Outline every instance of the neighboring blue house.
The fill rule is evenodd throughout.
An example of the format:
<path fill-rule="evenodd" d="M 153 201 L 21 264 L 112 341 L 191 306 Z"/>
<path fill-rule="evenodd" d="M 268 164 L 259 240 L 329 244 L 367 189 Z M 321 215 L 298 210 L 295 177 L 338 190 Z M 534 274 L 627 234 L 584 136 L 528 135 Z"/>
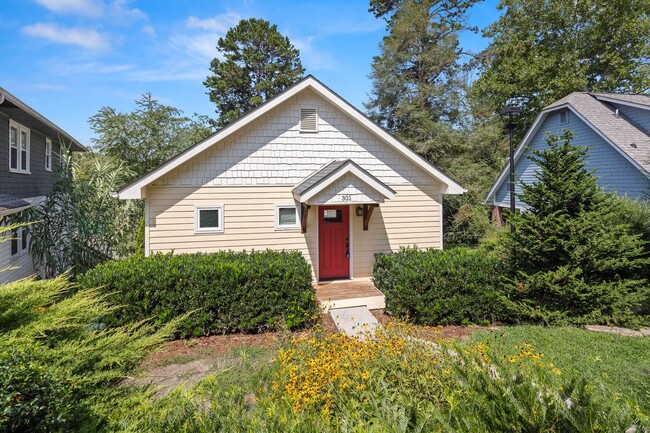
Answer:
<path fill-rule="evenodd" d="M 528 148 L 539 149 L 546 147 L 546 130 L 554 135 L 560 135 L 564 129 L 573 131 L 575 137 L 571 144 L 589 147 L 586 169 L 595 170 L 595 175 L 599 176 L 598 183 L 604 190 L 627 196 L 634 199 L 650 197 L 650 95 L 603 94 L 575 92 L 546 107 L 538 116 L 515 152 L 515 175 L 518 180 L 527 184 L 535 181 L 536 165 L 524 156 Z M 486 203 L 494 206 L 493 218 L 500 219 L 500 209 L 509 207 L 510 198 L 508 181 L 509 163 L 500 174 L 487 196 Z M 525 204 L 517 197 L 516 204 L 517 208 L 525 208 Z M 519 184 L 515 186 L 515 196 L 522 192 Z"/>

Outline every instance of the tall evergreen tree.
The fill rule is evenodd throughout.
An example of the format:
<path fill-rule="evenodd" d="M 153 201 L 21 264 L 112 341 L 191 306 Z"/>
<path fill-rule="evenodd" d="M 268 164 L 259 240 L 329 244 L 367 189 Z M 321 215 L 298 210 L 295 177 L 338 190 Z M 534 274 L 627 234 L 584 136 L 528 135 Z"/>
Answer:
<path fill-rule="evenodd" d="M 449 126 L 458 125 L 461 114 L 461 103 L 464 81 L 461 72 L 461 56 L 465 54 L 458 41 L 459 32 L 467 29 L 467 10 L 478 0 L 466 0 L 453 2 L 432 0 L 404 0 L 400 1 L 372 0 L 370 11 L 386 20 L 388 33 L 381 44 L 381 54 L 373 58 L 371 78 L 373 82 L 372 95 L 366 107 L 372 118 L 407 142 L 421 147 L 435 139 L 437 135 L 449 132 Z M 449 140 L 438 140 L 439 145 Z"/>
<path fill-rule="evenodd" d="M 481 93 L 499 109 L 511 98 L 517 98 L 524 111 L 522 131 L 528 128 L 540 110 L 545 106 L 575 91 L 620 92 L 647 92 L 650 88 L 650 2 L 646 0 L 557 0 L 541 1 L 519 0 L 501 0 L 498 9 L 504 11 L 499 19 L 484 31 L 484 35 L 493 40 L 482 55 L 483 71 L 476 84 Z"/>
<path fill-rule="evenodd" d="M 629 225 L 621 222 L 615 207 L 618 203 L 612 195 L 606 194 L 599 189 L 593 172 L 586 170 L 585 161 L 587 149 L 571 145 L 573 134 L 566 130 L 562 136 L 548 136 L 548 148 L 540 150 L 531 149 L 530 159 L 540 167 L 533 184 L 522 184 L 521 200 L 529 206 L 527 210 L 510 217 L 516 231 L 504 235 L 510 253 L 509 266 L 515 279 L 509 288 L 508 301 L 514 312 L 522 319 L 550 323 L 590 323 L 637 324 L 631 307 L 640 305 L 648 294 L 649 286 L 641 271 L 650 264 L 644 249 L 644 242 L 638 234 L 633 234 Z"/>
<path fill-rule="evenodd" d="M 228 31 L 224 38 L 219 39 L 217 49 L 224 56 L 223 60 L 216 58 L 212 60 L 210 68 L 213 74 L 207 77 L 203 84 L 208 88 L 209 99 L 216 104 L 216 111 L 219 116 L 216 125 L 222 127 L 281 92 L 300 79 L 305 71 L 301 63 L 298 50 L 291 43 L 288 37 L 282 36 L 275 26 L 262 19 L 241 20 L 238 25 Z"/>
<path fill-rule="evenodd" d="M 485 110 L 469 90 L 469 72 L 474 60 L 473 54 L 465 50 L 459 43 L 459 33 L 466 31 L 477 31 L 467 25 L 469 10 L 478 0 L 443 1 L 429 0 L 370 0 L 370 11 L 377 17 L 387 21 L 387 33 L 381 45 L 381 53 L 373 59 L 371 78 L 373 82 L 372 96 L 365 106 L 371 117 L 436 166 L 447 172 L 469 190 L 465 195 L 445 197 L 444 222 L 445 243 L 475 244 L 489 226 L 488 211 L 480 204 L 493 180 L 493 173 L 501 168 L 503 152 L 502 128 L 492 110 Z"/>

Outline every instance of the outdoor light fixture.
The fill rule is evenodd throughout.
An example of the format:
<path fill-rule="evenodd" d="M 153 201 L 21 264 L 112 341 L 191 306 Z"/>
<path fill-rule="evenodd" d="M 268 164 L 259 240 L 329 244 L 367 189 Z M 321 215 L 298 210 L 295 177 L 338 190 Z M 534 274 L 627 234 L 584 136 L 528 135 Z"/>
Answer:
<path fill-rule="evenodd" d="M 513 215 L 515 211 L 515 186 L 514 163 L 513 133 L 515 124 L 514 121 L 514 116 L 522 113 L 521 108 L 512 105 L 508 105 L 501 111 L 500 115 L 503 119 L 507 117 L 507 126 L 509 130 L 509 182 L 510 204 L 510 210 Z M 510 223 L 511 232 L 514 232 L 514 226 Z"/>
<path fill-rule="evenodd" d="M 363 216 L 363 207 L 361 206 L 357 206 L 355 210 L 356 216 Z"/>

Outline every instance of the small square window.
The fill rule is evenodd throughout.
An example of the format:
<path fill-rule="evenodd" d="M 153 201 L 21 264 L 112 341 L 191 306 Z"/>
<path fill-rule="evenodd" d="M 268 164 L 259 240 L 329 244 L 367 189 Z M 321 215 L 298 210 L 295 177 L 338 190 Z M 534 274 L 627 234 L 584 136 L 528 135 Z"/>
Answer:
<path fill-rule="evenodd" d="M 223 206 L 208 206 L 204 207 L 196 207 L 196 226 L 195 230 L 198 232 L 208 232 L 223 231 Z"/>
<path fill-rule="evenodd" d="M 294 205 L 277 205 L 276 208 L 276 220 L 275 224 L 278 229 L 294 228 L 298 228 L 298 219 L 297 207 Z"/>

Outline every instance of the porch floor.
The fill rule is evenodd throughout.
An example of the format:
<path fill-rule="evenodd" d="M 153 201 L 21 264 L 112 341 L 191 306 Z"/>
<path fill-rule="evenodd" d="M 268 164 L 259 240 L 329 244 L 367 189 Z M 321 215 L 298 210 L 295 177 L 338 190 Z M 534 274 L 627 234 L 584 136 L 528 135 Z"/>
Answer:
<path fill-rule="evenodd" d="M 355 280 L 333 281 L 318 282 L 314 284 L 316 291 L 317 298 L 321 305 L 323 310 L 327 311 L 331 309 L 365 306 L 369 309 L 380 309 L 385 307 L 385 296 L 373 284 L 369 279 L 357 279 Z"/>

